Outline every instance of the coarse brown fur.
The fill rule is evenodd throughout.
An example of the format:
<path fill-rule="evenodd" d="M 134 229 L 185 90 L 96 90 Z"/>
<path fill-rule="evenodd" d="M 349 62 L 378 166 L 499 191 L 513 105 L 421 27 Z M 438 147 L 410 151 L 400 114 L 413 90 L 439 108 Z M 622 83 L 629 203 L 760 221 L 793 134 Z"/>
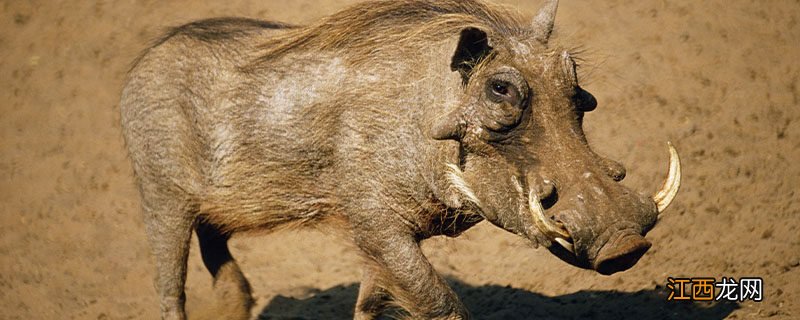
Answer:
<path fill-rule="evenodd" d="M 400 0 L 359 4 L 306 27 L 236 18 L 204 20 L 173 29 L 137 59 L 121 98 L 123 129 L 141 194 L 147 231 L 157 264 L 156 283 L 164 319 L 184 319 L 186 260 L 192 229 L 198 234 L 204 262 L 214 278 L 215 292 L 227 318 L 246 319 L 252 304 L 249 286 L 228 249 L 227 240 L 234 233 L 275 231 L 280 228 L 314 226 L 346 231 L 365 255 L 364 275 L 354 318 L 374 319 L 389 302 L 404 308 L 414 319 L 467 319 L 469 313 L 423 255 L 418 242 L 434 235 L 456 236 L 482 219 L 547 247 L 564 260 L 582 267 L 594 267 L 603 257 L 599 250 L 620 238 L 643 235 L 656 222 L 653 201 L 635 195 L 617 183 L 625 173 L 617 163 L 599 157 L 588 148 L 581 126 L 582 114 L 594 108 L 594 99 L 578 86 L 574 62 L 560 46 L 548 45 L 555 5 L 546 6 L 533 24 L 506 8 L 477 1 Z M 554 219 L 564 224 L 576 241 L 574 257 L 553 244 L 552 239 L 535 228 L 527 204 L 528 192 L 539 194 Z M 635 263 L 642 246 L 627 258 Z"/>
<path fill-rule="evenodd" d="M 346 50 L 349 61 L 356 63 L 388 56 L 395 56 L 403 51 L 413 51 L 432 42 L 438 42 L 451 37 L 466 28 L 471 27 L 493 32 L 499 37 L 509 37 L 524 38 L 532 36 L 529 22 L 507 7 L 493 4 L 474 1 L 456 1 L 452 0 L 438 1 L 399 0 L 397 1 L 381 1 L 353 7 L 325 18 L 313 25 L 277 36 L 260 45 L 264 51 L 254 65 L 271 60 L 291 50 Z"/>

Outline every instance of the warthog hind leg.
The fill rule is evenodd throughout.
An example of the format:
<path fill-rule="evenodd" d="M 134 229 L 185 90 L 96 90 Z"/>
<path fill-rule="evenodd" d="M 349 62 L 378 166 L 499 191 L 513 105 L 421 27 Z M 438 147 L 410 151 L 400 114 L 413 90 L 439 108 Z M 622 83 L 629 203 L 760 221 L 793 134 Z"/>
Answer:
<path fill-rule="evenodd" d="M 199 312 L 201 318 L 216 319 L 245 320 L 250 318 L 250 310 L 253 305 L 250 286 L 230 252 L 228 245 L 229 236 L 220 232 L 216 227 L 201 221 L 197 224 L 196 231 L 204 264 L 213 277 L 213 285 L 215 301 L 211 310 L 203 310 Z"/>
<path fill-rule="evenodd" d="M 159 295 L 161 314 L 162 320 L 186 320 L 184 287 L 186 278 L 187 262 L 193 219 L 190 206 L 184 202 L 157 196 L 152 193 L 143 193 L 143 203 L 147 233 L 153 254 L 155 258 L 156 269 L 155 286 Z"/>

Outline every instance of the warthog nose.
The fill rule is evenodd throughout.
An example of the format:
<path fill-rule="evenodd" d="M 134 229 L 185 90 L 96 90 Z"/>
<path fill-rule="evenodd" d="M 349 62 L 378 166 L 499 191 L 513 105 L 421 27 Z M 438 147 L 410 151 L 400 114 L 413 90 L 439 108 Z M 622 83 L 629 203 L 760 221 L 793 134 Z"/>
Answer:
<path fill-rule="evenodd" d="M 635 265 L 651 246 L 651 243 L 638 234 L 629 234 L 631 233 L 618 236 L 614 238 L 603 246 L 594 262 L 594 269 L 598 272 L 605 275 L 610 275 L 614 273 L 626 270 Z"/>

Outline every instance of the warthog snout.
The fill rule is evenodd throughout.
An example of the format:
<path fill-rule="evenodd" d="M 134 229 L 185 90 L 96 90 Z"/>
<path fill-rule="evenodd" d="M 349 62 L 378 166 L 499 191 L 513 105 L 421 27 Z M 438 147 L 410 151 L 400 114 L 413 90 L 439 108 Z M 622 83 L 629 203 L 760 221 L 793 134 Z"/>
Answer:
<path fill-rule="evenodd" d="M 602 247 L 597 257 L 594 261 L 592 267 L 598 272 L 605 275 L 609 275 L 617 272 L 626 270 L 633 266 L 646 252 L 651 247 L 651 243 L 638 234 L 634 233 L 623 233 L 616 236 Z"/>
<path fill-rule="evenodd" d="M 651 197 L 636 193 L 618 183 L 621 179 L 616 173 L 623 169 L 609 171 L 607 176 L 598 176 L 586 171 L 580 178 L 567 179 L 573 186 L 565 186 L 561 191 L 549 180 L 532 178 L 528 198 L 532 224 L 536 230 L 551 241 L 550 251 L 567 262 L 580 267 L 593 269 L 602 274 L 608 275 L 629 269 L 645 254 L 652 244 L 643 237 L 654 225 L 658 215 L 670 204 L 680 185 L 680 163 L 677 152 L 670 143 L 670 163 L 668 176 L 661 190 Z"/>

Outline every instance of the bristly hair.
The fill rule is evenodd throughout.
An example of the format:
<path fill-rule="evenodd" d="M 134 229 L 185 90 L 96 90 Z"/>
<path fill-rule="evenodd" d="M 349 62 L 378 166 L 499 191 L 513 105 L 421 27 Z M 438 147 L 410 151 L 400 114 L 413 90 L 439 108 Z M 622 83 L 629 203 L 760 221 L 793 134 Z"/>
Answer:
<path fill-rule="evenodd" d="M 296 26 L 279 22 L 263 21 L 249 18 L 231 17 L 208 18 L 166 29 L 160 37 L 153 39 L 146 49 L 139 53 L 128 68 L 128 74 L 138 64 L 151 49 L 160 45 L 172 38 L 181 35 L 188 37 L 195 40 L 207 43 L 211 43 L 218 41 L 233 39 L 253 33 L 257 32 L 263 29 L 287 29 L 296 28 Z"/>
<path fill-rule="evenodd" d="M 349 56 L 358 57 L 427 41 L 443 40 L 457 34 L 465 27 L 475 27 L 500 37 L 525 37 L 530 35 L 530 26 L 524 22 L 518 13 L 504 6 L 485 3 L 477 0 L 381 0 L 357 4 L 307 27 L 295 29 L 261 44 L 258 57 L 250 67 L 257 67 L 261 63 L 280 56 L 295 49 L 330 50 L 346 50 Z"/>

